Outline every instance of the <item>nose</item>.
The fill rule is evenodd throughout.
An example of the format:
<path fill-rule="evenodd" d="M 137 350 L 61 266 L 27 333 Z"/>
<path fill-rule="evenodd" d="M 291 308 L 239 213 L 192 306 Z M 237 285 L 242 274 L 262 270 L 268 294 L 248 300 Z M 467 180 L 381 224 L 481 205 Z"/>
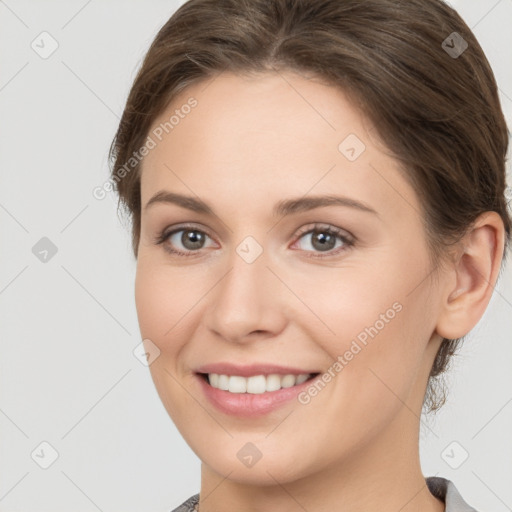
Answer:
<path fill-rule="evenodd" d="M 238 343 L 245 343 L 256 340 L 276 336 L 284 329 L 286 322 L 285 308 L 283 303 L 284 295 L 283 285 L 276 276 L 275 270 L 271 271 L 269 267 L 265 251 L 254 261 L 248 262 L 234 251 L 233 256 L 230 260 L 230 267 L 209 295 L 209 301 L 207 309 L 204 314 L 203 319 L 208 329 L 227 341 Z"/>

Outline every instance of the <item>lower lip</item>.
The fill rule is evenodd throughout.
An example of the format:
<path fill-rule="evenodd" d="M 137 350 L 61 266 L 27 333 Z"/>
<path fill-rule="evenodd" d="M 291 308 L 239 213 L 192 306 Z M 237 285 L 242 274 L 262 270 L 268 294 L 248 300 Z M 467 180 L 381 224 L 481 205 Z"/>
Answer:
<path fill-rule="evenodd" d="M 254 417 L 264 415 L 274 410 L 296 398 L 299 393 L 309 386 L 314 379 L 314 377 L 298 385 L 274 391 L 259 394 L 243 393 L 233 393 L 212 387 L 201 375 L 196 374 L 199 384 L 208 400 L 218 409 L 224 413 L 241 417 Z"/>

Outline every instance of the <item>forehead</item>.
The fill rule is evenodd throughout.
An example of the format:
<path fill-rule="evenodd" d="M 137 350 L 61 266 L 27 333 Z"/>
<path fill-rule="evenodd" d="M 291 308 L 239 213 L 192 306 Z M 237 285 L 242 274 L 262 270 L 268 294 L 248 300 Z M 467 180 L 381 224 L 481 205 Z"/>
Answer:
<path fill-rule="evenodd" d="M 338 140 L 343 134 L 354 133 L 367 140 L 367 122 L 356 109 L 351 106 L 351 101 L 340 89 L 320 83 L 318 79 L 306 78 L 292 72 L 269 72 L 250 75 L 238 75 L 231 73 L 223 73 L 212 79 L 195 84 L 182 91 L 158 117 L 153 124 L 151 131 L 156 133 L 157 139 L 164 138 L 166 144 L 177 146 L 186 140 L 201 141 L 202 152 L 222 153 L 228 151 L 233 155 L 237 149 L 264 147 L 269 149 L 280 148 L 278 154 L 305 151 L 310 146 L 301 147 L 300 142 L 307 141 L 316 145 L 320 144 L 332 152 L 338 150 Z M 189 107 L 192 102 L 195 106 Z"/>
<path fill-rule="evenodd" d="M 290 72 L 274 72 L 250 76 L 223 73 L 213 79 L 195 84 L 182 91 L 157 118 L 148 135 L 154 139 L 155 146 L 143 160 L 141 185 L 143 202 L 152 194 L 163 189 L 227 199 L 241 198 L 240 207 L 244 197 L 257 204 L 285 195 L 296 196 L 308 193 L 349 192 L 363 200 L 372 196 L 375 201 L 396 203 L 396 194 L 410 196 L 412 192 L 397 171 L 397 163 L 387 155 L 371 125 L 353 105 L 352 101 L 342 90 Z"/>

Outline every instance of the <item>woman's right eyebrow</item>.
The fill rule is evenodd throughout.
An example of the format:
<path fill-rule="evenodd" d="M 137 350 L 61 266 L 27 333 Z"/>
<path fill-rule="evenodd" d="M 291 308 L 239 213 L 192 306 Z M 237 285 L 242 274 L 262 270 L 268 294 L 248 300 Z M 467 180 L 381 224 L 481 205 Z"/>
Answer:
<path fill-rule="evenodd" d="M 321 207 L 337 205 L 345 207 L 354 208 L 364 212 L 371 213 L 379 217 L 379 213 L 374 209 L 365 203 L 345 196 L 323 195 L 294 198 L 279 201 L 273 208 L 273 215 L 282 217 L 296 213 L 302 212 Z M 174 204 L 198 213 L 216 216 L 212 208 L 205 202 L 197 197 L 190 196 L 163 190 L 161 190 L 151 197 L 144 207 L 145 211 L 153 204 L 159 203 L 170 204 Z"/>
<path fill-rule="evenodd" d="M 159 203 L 170 204 L 175 204 L 179 206 L 193 211 L 198 213 L 202 213 L 208 215 L 215 215 L 212 208 L 206 203 L 200 199 L 194 197 L 163 190 L 161 190 L 151 197 L 144 207 L 146 211 L 151 205 Z"/>

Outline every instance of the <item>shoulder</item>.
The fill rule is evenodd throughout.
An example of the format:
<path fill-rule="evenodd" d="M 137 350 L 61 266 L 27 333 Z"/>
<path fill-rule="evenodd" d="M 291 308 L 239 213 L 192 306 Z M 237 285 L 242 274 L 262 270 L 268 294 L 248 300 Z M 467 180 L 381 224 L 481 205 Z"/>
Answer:
<path fill-rule="evenodd" d="M 196 512 L 198 508 L 199 498 L 199 494 L 196 494 L 184 502 L 179 506 L 171 511 L 172 512 Z"/>
<path fill-rule="evenodd" d="M 426 480 L 427 485 L 431 493 L 438 498 L 445 502 L 445 512 L 479 512 L 464 501 L 453 482 L 443 477 L 427 477 Z"/>

